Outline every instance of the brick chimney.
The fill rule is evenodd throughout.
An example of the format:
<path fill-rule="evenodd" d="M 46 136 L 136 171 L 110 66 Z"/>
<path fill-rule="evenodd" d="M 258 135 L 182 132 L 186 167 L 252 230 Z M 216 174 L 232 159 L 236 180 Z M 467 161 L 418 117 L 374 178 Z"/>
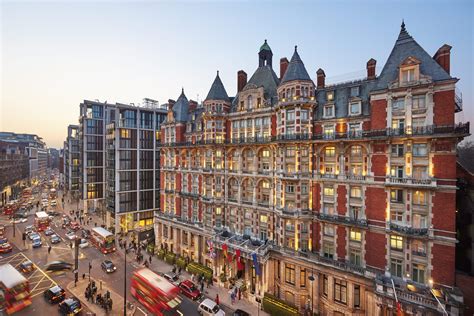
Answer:
<path fill-rule="evenodd" d="M 367 78 L 368 80 L 372 80 L 376 78 L 376 60 L 372 58 L 367 62 L 366 66 L 367 72 Z"/>
<path fill-rule="evenodd" d="M 320 67 L 317 71 L 317 88 L 324 88 L 325 86 L 325 77 L 326 77 L 324 72 Z"/>
<path fill-rule="evenodd" d="M 280 81 L 281 81 L 283 77 L 286 72 L 289 62 L 287 58 L 285 57 L 280 59 Z"/>
<path fill-rule="evenodd" d="M 188 113 L 189 112 L 190 112 L 194 111 L 197 107 L 198 103 L 197 102 L 193 100 L 189 100 L 188 104 L 189 103 Z"/>
<path fill-rule="evenodd" d="M 440 47 L 433 57 L 440 66 L 449 74 L 450 74 L 450 51 L 452 47 L 446 44 L 445 44 L 441 47 Z"/>
<path fill-rule="evenodd" d="M 171 110 L 174 105 L 176 102 L 175 100 L 171 99 L 169 99 L 168 102 L 168 110 Z"/>
<path fill-rule="evenodd" d="M 247 75 L 245 71 L 241 70 L 239 70 L 238 73 L 238 87 L 237 92 L 241 92 L 244 87 L 247 83 Z"/>

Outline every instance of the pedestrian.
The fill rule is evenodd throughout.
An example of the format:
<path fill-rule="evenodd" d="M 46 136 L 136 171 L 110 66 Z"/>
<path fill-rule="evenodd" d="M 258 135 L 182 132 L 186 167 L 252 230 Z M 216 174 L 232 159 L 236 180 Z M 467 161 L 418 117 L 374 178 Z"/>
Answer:
<path fill-rule="evenodd" d="M 181 265 L 178 270 L 178 274 L 181 274 L 182 269 Z"/>
<path fill-rule="evenodd" d="M 70 247 L 72 250 L 73 245 L 71 241 L 70 243 Z"/>
<path fill-rule="evenodd" d="M 84 281 L 85 277 L 85 273 L 83 273 L 82 278 Z"/>
<path fill-rule="evenodd" d="M 232 291 L 231 296 L 231 304 L 233 305 L 235 302 L 235 295 L 234 291 Z"/>
<path fill-rule="evenodd" d="M 200 284 L 201 289 L 201 293 L 205 292 L 204 291 L 204 283 L 202 280 Z"/>
<path fill-rule="evenodd" d="M 215 301 L 218 306 L 219 304 L 219 296 L 217 292 L 216 296 Z"/>
<path fill-rule="evenodd" d="M 52 248 L 50 244 L 48 247 L 48 254 L 50 254 Z"/>
<path fill-rule="evenodd" d="M 149 261 L 150 265 L 152 262 L 152 256 L 150 254 Z"/>
<path fill-rule="evenodd" d="M 241 300 L 241 291 L 239 286 L 238 291 L 238 300 Z"/>
<path fill-rule="evenodd" d="M 209 278 L 207 281 L 207 288 L 210 288 L 212 282 L 212 278 Z"/>
<path fill-rule="evenodd" d="M 191 279 L 194 284 L 195 278 L 195 276 L 193 272 L 191 278 Z"/>

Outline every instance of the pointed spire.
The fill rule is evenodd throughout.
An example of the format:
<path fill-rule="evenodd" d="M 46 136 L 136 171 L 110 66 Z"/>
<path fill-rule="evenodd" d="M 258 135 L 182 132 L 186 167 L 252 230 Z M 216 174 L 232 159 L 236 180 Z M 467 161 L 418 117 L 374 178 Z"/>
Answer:
<path fill-rule="evenodd" d="M 402 21 L 401 28 L 399 36 L 396 42 L 401 41 L 408 39 L 412 39 L 412 37 L 411 37 L 406 29 L 406 27 L 404 21 L 403 19 Z"/>
<path fill-rule="evenodd" d="M 297 50 L 297 46 L 295 44 L 295 50 L 287 69 L 282 79 L 281 83 L 282 83 L 293 80 L 311 80 L 311 79 L 305 67 L 303 62 L 300 57 Z"/>
<path fill-rule="evenodd" d="M 297 51 L 297 45 L 295 45 L 294 49 L 295 47 L 295 54 Z"/>
<path fill-rule="evenodd" d="M 221 100 L 228 101 L 229 99 L 228 95 L 222 82 L 219 76 L 219 71 L 217 71 L 217 74 L 208 94 L 205 100 Z"/>
<path fill-rule="evenodd" d="M 405 26 L 404 19 L 402 19 L 401 30 L 402 31 L 406 31 Z"/>
<path fill-rule="evenodd" d="M 260 51 L 264 50 L 271 51 L 271 49 L 267 42 L 267 39 L 265 39 L 264 42 L 260 48 L 259 52 Z"/>

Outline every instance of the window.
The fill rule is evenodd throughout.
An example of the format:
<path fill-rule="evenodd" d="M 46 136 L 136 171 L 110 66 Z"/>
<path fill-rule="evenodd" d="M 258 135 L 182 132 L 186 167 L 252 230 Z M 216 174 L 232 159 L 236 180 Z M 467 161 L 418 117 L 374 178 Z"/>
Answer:
<path fill-rule="evenodd" d="M 403 261 L 399 259 L 396 259 L 392 258 L 390 262 L 390 270 L 391 274 L 398 277 L 402 277 L 403 271 Z"/>
<path fill-rule="evenodd" d="M 413 264 L 412 275 L 413 273 L 413 281 L 416 282 L 421 283 L 425 283 L 425 266 L 420 264 Z"/>
<path fill-rule="evenodd" d="M 421 130 L 425 125 L 425 118 L 423 117 L 419 117 L 421 118 L 412 118 L 412 125 L 415 130 Z"/>
<path fill-rule="evenodd" d="M 426 192 L 424 191 L 420 191 L 418 190 L 413 193 L 413 204 L 418 205 L 426 205 L 427 203 L 427 199 Z"/>
<path fill-rule="evenodd" d="M 306 269 L 301 269 L 300 272 L 300 287 L 306 287 Z"/>
<path fill-rule="evenodd" d="M 292 264 L 285 264 L 285 282 L 294 285 L 295 283 L 295 266 Z"/>
<path fill-rule="evenodd" d="M 328 286 L 329 282 L 328 281 L 328 277 L 327 275 L 323 275 L 323 295 L 327 297 L 328 295 Z"/>
<path fill-rule="evenodd" d="M 361 198 L 361 187 L 351 187 L 350 190 L 350 197 L 353 198 Z"/>
<path fill-rule="evenodd" d="M 353 291 L 354 297 L 354 308 L 360 308 L 360 285 L 354 285 L 354 293 Z"/>
<path fill-rule="evenodd" d="M 335 147 L 329 146 L 327 147 L 325 147 L 325 157 L 335 157 Z"/>
<path fill-rule="evenodd" d="M 269 182 L 267 181 L 263 181 L 262 184 L 262 188 L 268 189 L 269 187 Z"/>
<path fill-rule="evenodd" d="M 403 222 L 403 211 L 392 210 L 390 211 L 391 221 L 394 222 Z"/>
<path fill-rule="evenodd" d="M 323 207 L 323 213 L 329 215 L 330 215 L 334 214 L 334 204 L 325 203 Z"/>
<path fill-rule="evenodd" d="M 301 121 L 305 121 L 309 119 L 308 110 L 301 110 L 300 115 L 300 117 Z"/>
<path fill-rule="evenodd" d="M 286 192 L 289 193 L 293 193 L 295 192 L 294 188 L 295 189 L 293 184 L 289 184 L 287 185 L 286 186 Z"/>
<path fill-rule="evenodd" d="M 325 186 L 324 189 L 324 196 L 330 196 L 330 197 L 334 196 L 334 187 L 332 186 Z"/>
<path fill-rule="evenodd" d="M 390 192 L 390 201 L 396 203 L 403 203 L 403 190 L 397 189 L 392 189 Z"/>
<path fill-rule="evenodd" d="M 418 179 L 426 179 L 428 178 L 427 167 L 425 166 L 414 166 L 413 169 L 413 178 Z"/>
<path fill-rule="evenodd" d="M 335 277 L 334 282 L 334 301 L 345 304 L 347 304 L 347 282 L 342 280 L 336 279 Z"/>
<path fill-rule="evenodd" d="M 326 139 L 329 139 L 334 138 L 334 126 L 332 125 L 326 126 L 328 125 L 325 125 L 323 131 L 324 135 L 322 136 Z"/>
<path fill-rule="evenodd" d="M 392 128 L 395 129 L 404 130 L 405 126 L 405 120 L 403 119 L 396 119 L 392 120 Z"/>
<path fill-rule="evenodd" d="M 361 103 L 359 102 L 351 102 L 350 105 L 350 109 L 349 111 L 350 115 L 356 115 L 361 113 Z"/>
<path fill-rule="evenodd" d="M 393 111 L 403 111 L 405 108 L 405 99 L 403 98 L 392 99 L 392 107 Z"/>
<path fill-rule="evenodd" d="M 295 118 L 295 114 L 294 110 L 287 110 L 286 113 L 286 121 L 292 123 L 294 122 Z"/>
<path fill-rule="evenodd" d="M 268 216 L 266 215 L 260 215 L 260 222 L 263 223 L 267 223 L 268 221 Z"/>
<path fill-rule="evenodd" d="M 403 237 L 395 235 L 391 235 L 390 237 L 390 241 L 391 249 L 394 250 L 400 251 L 403 250 Z"/>
<path fill-rule="evenodd" d="M 401 71 L 402 77 L 402 82 L 407 83 L 415 80 L 415 69 L 406 69 Z"/>
<path fill-rule="evenodd" d="M 333 101 L 334 99 L 334 91 L 330 91 L 326 92 L 327 101 Z"/>
<path fill-rule="evenodd" d="M 306 184 L 302 184 L 301 187 L 301 193 L 303 194 L 307 194 L 308 192 L 308 186 Z"/>
<path fill-rule="evenodd" d="M 324 227 L 324 235 L 327 236 L 334 236 L 335 230 L 333 225 L 326 224 Z"/>
<path fill-rule="evenodd" d="M 414 144 L 413 147 L 413 156 L 416 157 L 420 157 L 427 156 L 427 144 Z"/>
<path fill-rule="evenodd" d="M 249 109 L 253 108 L 253 100 L 252 96 L 249 95 L 247 98 L 247 109 Z"/>
<path fill-rule="evenodd" d="M 420 228 L 422 229 L 427 228 L 427 216 L 418 214 L 414 214 L 413 217 L 413 227 L 416 228 Z"/>
<path fill-rule="evenodd" d="M 353 145 L 355 146 L 351 146 L 351 151 L 350 149 L 351 156 L 358 156 L 358 157 L 362 156 L 362 147 L 359 145 Z"/>
<path fill-rule="evenodd" d="M 351 87 L 350 94 L 351 97 L 355 97 L 359 96 L 359 86 L 355 86 L 357 87 Z"/>
<path fill-rule="evenodd" d="M 262 157 L 266 158 L 270 157 L 270 151 L 265 149 L 265 150 L 262 151 Z"/>
<path fill-rule="evenodd" d="M 294 157 L 295 155 L 295 151 L 294 147 L 289 147 L 287 148 L 286 149 L 286 157 Z"/>
<path fill-rule="evenodd" d="M 404 145 L 402 144 L 392 144 L 391 147 L 391 153 L 393 157 L 403 157 L 404 155 Z"/>
<path fill-rule="evenodd" d="M 332 105 L 328 105 L 324 107 L 324 117 L 329 118 L 334 116 L 334 106 Z"/>
<path fill-rule="evenodd" d="M 323 253 L 324 257 L 332 259 L 334 258 L 334 246 L 333 244 L 328 242 L 324 242 L 323 247 Z"/>
<path fill-rule="evenodd" d="M 360 249 L 350 248 L 349 252 L 349 257 L 350 263 L 357 266 L 361 266 L 361 257 L 362 259 L 361 251 Z"/>
<path fill-rule="evenodd" d="M 404 176 L 404 167 L 402 166 L 391 166 L 390 172 L 390 176 L 398 178 L 403 178 Z"/>
<path fill-rule="evenodd" d="M 414 110 L 419 109 L 425 109 L 426 107 L 425 98 L 426 100 L 425 95 L 414 95 L 412 99 L 412 107 Z"/>
<path fill-rule="evenodd" d="M 351 228 L 350 233 L 350 239 L 351 241 L 355 241 L 360 242 L 361 240 L 361 231 L 353 228 Z"/>

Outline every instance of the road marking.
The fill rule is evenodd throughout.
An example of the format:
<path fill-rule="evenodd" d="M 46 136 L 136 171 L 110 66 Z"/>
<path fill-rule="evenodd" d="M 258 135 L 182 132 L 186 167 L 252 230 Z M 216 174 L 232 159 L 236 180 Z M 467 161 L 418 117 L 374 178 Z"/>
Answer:
<path fill-rule="evenodd" d="M 30 290 L 30 293 L 34 291 L 45 278 L 45 276 L 42 276 L 42 277 L 38 282 L 33 288 L 33 289 Z"/>

